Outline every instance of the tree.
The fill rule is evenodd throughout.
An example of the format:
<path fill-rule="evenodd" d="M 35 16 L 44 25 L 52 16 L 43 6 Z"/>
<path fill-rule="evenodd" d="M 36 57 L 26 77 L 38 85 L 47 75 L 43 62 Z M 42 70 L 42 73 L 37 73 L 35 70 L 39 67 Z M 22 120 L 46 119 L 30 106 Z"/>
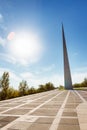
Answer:
<path fill-rule="evenodd" d="M 75 88 L 86 87 L 87 87 L 87 78 L 84 78 L 84 81 L 80 83 L 76 83 L 72 86 Z"/>
<path fill-rule="evenodd" d="M 75 88 L 79 88 L 82 87 L 82 83 L 76 83 L 72 86 Z"/>
<path fill-rule="evenodd" d="M 38 87 L 37 92 L 43 92 L 47 90 L 45 89 L 44 85 L 40 84 L 42 85 L 39 85 L 39 89 Z"/>
<path fill-rule="evenodd" d="M 82 86 L 85 87 L 87 87 L 87 79 L 86 77 L 82 83 Z"/>
<path fill-rule="evenodd" d="M 18 90 L 13 89 L 15 88 L 9 87 L 9 89 L 7 91 L 8 98 L 14 98 L 19 96 L 19 94 Z"/>
<path fill-rule="evenodd" d="M 49 83 L 46 83 L 44 87 L 45 87 L 46 91 L 52 90 L 56 88 L 54 86 L 51 82 L 47 82 Z"/>
<path fill-rule="evenodd" d="M 32 94 L 36 93 L 36 89 L 33 87 L 32 87 L 28 90 L 28 94 Z"/>
<path fill-rule="evenodd" d="M 28 93 L 28 86 L 26 81 L 22 80 L 22 82 L 20 82 L 19 87 L 19 95 L 22 96 L 29 94 Z"/>
<path fill-rule="evenodd" d="M 39 85 L 38 92 L 42 92 L 51 90 L 55 89 L 54 85 L 51 83 L 49 82 L 44 85 Z"/>
<path fill-rule="evenodd" d="M 0 81 L 1 94 L 1 99 L 7 99 L 8 97 L 7 93 L 9 86 L 9 73 L 8 72 L 4 72 Z"/>
<path fill-rule="evenodd" d="M 65 89 L 64 86 L 61 85 L 57 88 L 60 90 L 64 90 Z"/>

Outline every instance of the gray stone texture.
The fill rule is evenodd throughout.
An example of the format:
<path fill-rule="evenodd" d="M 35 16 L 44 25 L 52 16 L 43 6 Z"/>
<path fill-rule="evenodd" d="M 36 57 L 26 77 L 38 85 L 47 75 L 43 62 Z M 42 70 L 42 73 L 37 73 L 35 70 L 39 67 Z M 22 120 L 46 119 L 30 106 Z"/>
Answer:
<path fill-rule="evenodd" d="M 65 37 L 64 33 L 64 29 L 62 24 L 62 32 L 63 46 L 63 51 L 64 65 L 64 77 L 65 89 L 73 89 L 72 85 L 72 81 L 71 76 L 69 63 L 67 50 Z"/>

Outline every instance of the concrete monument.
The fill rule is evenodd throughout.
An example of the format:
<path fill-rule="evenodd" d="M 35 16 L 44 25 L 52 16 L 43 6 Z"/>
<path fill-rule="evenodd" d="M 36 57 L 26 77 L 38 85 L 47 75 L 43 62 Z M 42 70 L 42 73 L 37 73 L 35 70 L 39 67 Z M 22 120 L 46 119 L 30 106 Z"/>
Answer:
<path fill-rule="evenodd" d="M 69 89 L 67 90 L 72 89 L 73 89 L 72 84 L 71 74 L 70 69 L 69 63 L 67 50 L 65 37 L 63 25 L 62 26 L 62 32 L 63 46 L 63 52 L 64 66 L 64 85 L 65 89 Z"/>

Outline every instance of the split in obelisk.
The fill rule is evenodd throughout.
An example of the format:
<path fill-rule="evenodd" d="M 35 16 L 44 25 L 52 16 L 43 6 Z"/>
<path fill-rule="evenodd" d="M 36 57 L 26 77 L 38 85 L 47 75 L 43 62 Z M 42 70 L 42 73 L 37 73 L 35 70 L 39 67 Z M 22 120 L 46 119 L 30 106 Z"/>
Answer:
<path fill-rule="evenodd" d="M 64 84 L 65 89 L 73 89 L 72 84 L 71 74 L 70 69 L 69 63 L 67 50 L 65 37 L 64 33 L 64 29 L 62 24 L 62 32 L 63 46 L 63 51 L 64 65 L 64 82 L 65 86 Z"/>

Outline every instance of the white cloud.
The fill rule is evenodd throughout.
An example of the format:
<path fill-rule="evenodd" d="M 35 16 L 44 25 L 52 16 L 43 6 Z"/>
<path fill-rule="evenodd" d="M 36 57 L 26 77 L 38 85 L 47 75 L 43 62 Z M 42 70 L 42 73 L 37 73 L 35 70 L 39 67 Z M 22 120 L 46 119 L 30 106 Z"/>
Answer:
<path fill-rule="evenodd" d="M 13 72 L 10 71 L 9 73 L 10 77 L 10 86 L 15 87 L 13 88 L 18 89 L 19 83 L 20 83 L 22 79 L 21 80 L 20 76 L 18 76 Z"/>
<path fill-rule="evenodd" d="M 87 67 L 85 66 L 81 67 L 80 67 L 73 70 L 72 75 L 72 79 L 73 83 L 79 83 L 83 81 L 85 77 L 86 79 L 87 77 Z"/>
<path fill-rule="evenodd" d="M 58 86 L 63 84 L 63 75 L 55 74 L 51 75 L 48 75 L 50 76 L 46 78 L 46 82 L 52 82 L 57 88 Z"/>
<path fill-rule="evenodd" d="M 56 67 L 55 64 L 52 64 L 50 65 L 46 67 L 47 66 L 40 68 L 39 67 L 39 71 L 35 71 L 35 74 L 39 74 L 48 72 L 52 72 L 55 68 Z"/>
<path fill-rule="evenodd" d="M 0 53 L 0 59 L 8 62 L 11 63 L 15 64 L 16 63 L 16 59 L 10 55 L 6 54 L 7 53 L 3 54 L 5 53 Z"/>
<path fill-rule="evenodd" d="M 10 86 L 12 86 L 17 89 L 18 89 L 19 84 L 22 80 L 26 80 L 29 86 L 29 87 L 34 86 L 36 89 L 38 86 L 38 85 L 47 83 L 48 82 L 52 82 L 56 87 L 60 85 L 64 85 L 64 78 L 62 74 L 56 74 L 58 73 L 49 75 L 48 76 L 44 75 L 44 76 L 40 74 L 36 74 L 34 71 L 34 73 L 30 72 L 24 72 L 19 74 L 15 74 L 17 73 L 9 69 L 5 68 L 0 68 L 0 76 L 2 76 L 3 72 L 7 71 L 8 73 L 9 71 L 10 77 Z M 79 83 L 83 81 L 86 76 L 87 78 L 87 72 L 81 72 L 77 73 L 79 72 L 74 72 L 72 75 L 72 79 L 73 83 Z"/>
<path fill-rule="evenodd" d="M 56 74 L 50 75 L 46 77 L 47 76 L 41 76 L 40 73 L 36 74 L 37 73 L 24 72 L 26 73 L 21 73 L 20 76 L 22 79 L 27 80 L 28 84 L 31 86 L 38 87 L 38 85 L 48 83 L 46 82 L 51 82 L 56 86 L 60 86 L 58 85 L 63 84 L 63 76 L 61 75 Z"/>
<path fill-rule="evenodd" d="M 10 80 L 10 86 L 12 86 L 17 89 L 20 81 L 21 81 L 21 78 L 15 74 L 16 73 L 11 70 L 6 68 L 0 68 L 0 78 L 2 76 L 4 72 L 9 72 Z"/>
<path fill-rule="evenodd" d="M 79 83 L 83 81 L 85 77 L 86 79 L 87 77 L 87 72 L 74 72 L 72 75 L 72 79 L 73 83 Z"/>
<path fill-rule="evenodd" d="M 32 78 L 34 78 L 34 77 L 33 73 L 27 72 L 23 72 L 25 73 L 21 73 L 20 76 L 24 79 L 28 80 Z"/>
<path fill-rule="evenodd" d="M 8 73 L 10 74 L 10 78 L 14 80 L 16 81 L 14 82 L 19 81 L 22 79 L 13 72 L 11 71 Z"/>
<path fill-rule="evenodd" d="M 64 85 L 64 76 L 61 74 L 54 74 L 47 76 L 41 76 L 41 75 L 29 72 L 25 72 L 20 74 L 19 75 L 18 77 L 15 73 L 11 72 L 13 73 L 10 72 L 11 77 L 11 81 L 14 87 L 17 86 L 18 87 L 19 82 L 22 80 L 26 80 L 29 86 L 29 87 L 34 86 L 36 89 L 40 84 L 44 84 L 49 82 L 53 83 L 57 88 L 59 85 Z M 72 76 L 73 85 L 75 83 L 79 83 L 83 81 L 86 76 L 87 78 L 87 73 L 73 73 Z M 15 85 L 16 82 L 17 85 Z"/>

